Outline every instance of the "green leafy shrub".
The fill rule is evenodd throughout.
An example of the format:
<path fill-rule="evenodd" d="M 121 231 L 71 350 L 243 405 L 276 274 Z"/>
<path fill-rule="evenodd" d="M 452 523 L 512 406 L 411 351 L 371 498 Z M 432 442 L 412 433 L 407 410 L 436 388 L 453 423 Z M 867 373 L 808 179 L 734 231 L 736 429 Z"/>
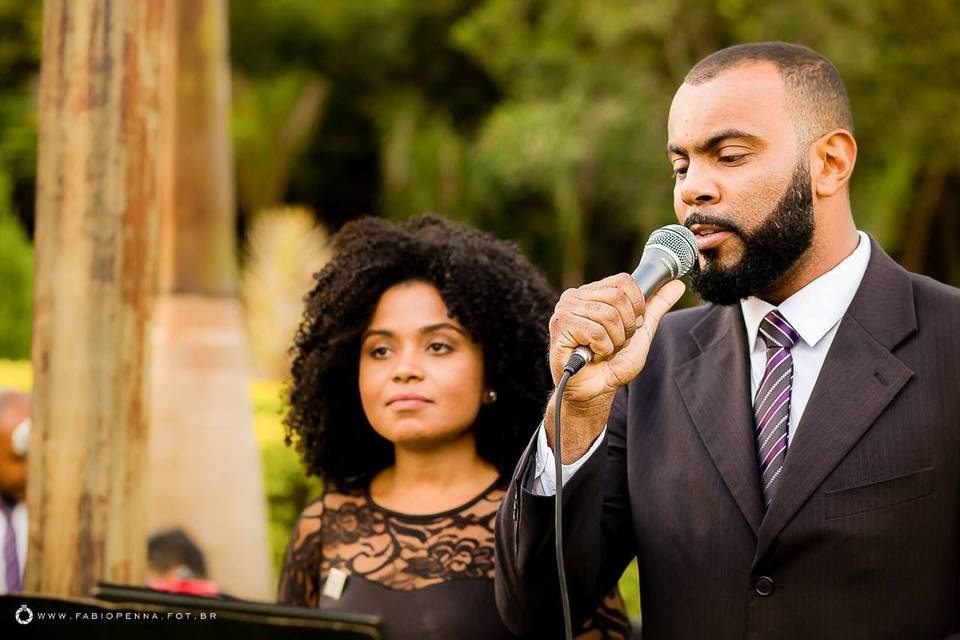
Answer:
<path fill-rule="evenodd" d="M 283 384 L 275 381 L 257 381 L 251 387 L 251 399 L 253 405 L 256 437 L 261 453 L 265 497 L 268 509 L 268 538 L 273 568 L 278 575 L 286 545 L 289 541 L 296 519 L 305 506 L 321 492 L 321 482 L 316 478 L 308 478 L 296 452 L 284 444 L 284 430 L 282 422 L 283 400 Z"/>
<path fill-rule="evenodd" d="M 20 359 L 29 358 L 31 346 L 33 269 L 33 251 L 29 241 L 19 222 L 9 210 L 8 181 L 6 175 L 0 175 L 0 289 L 3 293 L 0 297 L 0 358 Z"/>

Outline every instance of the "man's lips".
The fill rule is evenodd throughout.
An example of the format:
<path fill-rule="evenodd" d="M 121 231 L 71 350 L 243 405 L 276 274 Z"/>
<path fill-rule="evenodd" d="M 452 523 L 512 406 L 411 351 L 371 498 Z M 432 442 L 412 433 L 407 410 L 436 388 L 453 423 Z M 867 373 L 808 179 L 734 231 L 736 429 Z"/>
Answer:
<path fill-rule="evenodd" d="M 693 224 L 689 228 L 695 235 L 698 245 L 699 250 L 703 251 L 715 248 L 731 237 L 735 235 L 733 232 L 714 225 L 702 224 Z"/>
<path fill-rule="evenodd" d="M 402 394 L 398 394 L 389 398 L 386 405 L 395 410 L 403 410 L 419 408 L 433 402 L 424 396 L 412 393 L 406 393 Z"/>

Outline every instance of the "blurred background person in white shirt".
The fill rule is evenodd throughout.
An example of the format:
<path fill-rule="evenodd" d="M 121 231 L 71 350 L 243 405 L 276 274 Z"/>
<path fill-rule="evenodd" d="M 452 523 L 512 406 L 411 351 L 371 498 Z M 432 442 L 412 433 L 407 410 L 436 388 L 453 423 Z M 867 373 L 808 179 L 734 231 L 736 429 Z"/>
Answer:
<path fill-rule="evenodd" d="M 27 455 L 30 427 L 31 404 L 28 394 L 10 390 L 0 390 L 0 556 L 0 594 L 22 591 L 22 581 L 26 562 L 28 517 L 26 506 Z"/>

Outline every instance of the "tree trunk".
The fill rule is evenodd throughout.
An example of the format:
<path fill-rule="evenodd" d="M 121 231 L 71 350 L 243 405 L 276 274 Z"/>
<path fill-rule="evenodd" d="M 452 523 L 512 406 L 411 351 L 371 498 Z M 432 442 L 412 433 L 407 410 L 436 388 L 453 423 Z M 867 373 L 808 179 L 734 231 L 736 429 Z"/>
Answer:
<path fill-rule="evenodd" d="M 183 293 L 216 296 L 235 296 L 237 292 L 237 262 L 233 156 L 229 130 L 231 97 L 228 52 L 227 12 L 224 0 L 175 0 L 172 6 L 174 15 L 165 76 L 170 127 L 166 129 L 164 142 L 171 165 L 167 166 L 161 246 L 160 289 L 162 293 Z"/>
<path fill-rule="evenodd" d="M 153 409 L 150 436 L 150 529 L 182 527 L 204 550 L 210 575 L 225 590 L 241 597 L 271 599 L 274 592 L 268 553 L 265 504 L 259 452 L 254 439 L 252 410 L 249 395 L 250 376 L 241 308 L 236 297 L 237 285 L 233 156 L 229 134 L 230 86 L 226 3 L 222 0 L 179 0 L 173 4 L 173 29 L 169 32 L 165 106 L 171 126 L 164 135 L 165 170 L 164 175 L 159 299 L 153 336 L 154 362 L 152 374 Z"/>
<path fill-rule="evenodd" d="M 98 580 L 141 584 L 144 576 L 146 553 L 148 391 L 149 327 L 152 306 L 159 200 L 157 168 L 160 122 L 160 70 L 162 37 L 169 4 L 162 0 L 47 0 L 44 9 L 43 53 L 39 97 L 39 150 L 35 242 L 35 285 L 33 367 L 35 377 L 29 489 L 30 533 L 26 591 L 59 595 L 86 595 Z"/>

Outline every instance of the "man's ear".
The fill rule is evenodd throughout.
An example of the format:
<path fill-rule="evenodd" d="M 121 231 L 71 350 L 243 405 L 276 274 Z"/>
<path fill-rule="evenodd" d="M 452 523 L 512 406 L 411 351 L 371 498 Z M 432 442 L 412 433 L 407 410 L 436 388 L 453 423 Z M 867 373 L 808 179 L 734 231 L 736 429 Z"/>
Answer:
<path fill-rule="evenodd" d="M 813 143 L 811 150 L 812 165 L 815 169 L 812 176 L 814 193 L 819 197 L 826 198 L 832 196 L 844 188 L 848 183 L 856 162 L 857 152 L 857 144 L 852 134 L 844 129 L 836 129 L 825 134 Z"/>

